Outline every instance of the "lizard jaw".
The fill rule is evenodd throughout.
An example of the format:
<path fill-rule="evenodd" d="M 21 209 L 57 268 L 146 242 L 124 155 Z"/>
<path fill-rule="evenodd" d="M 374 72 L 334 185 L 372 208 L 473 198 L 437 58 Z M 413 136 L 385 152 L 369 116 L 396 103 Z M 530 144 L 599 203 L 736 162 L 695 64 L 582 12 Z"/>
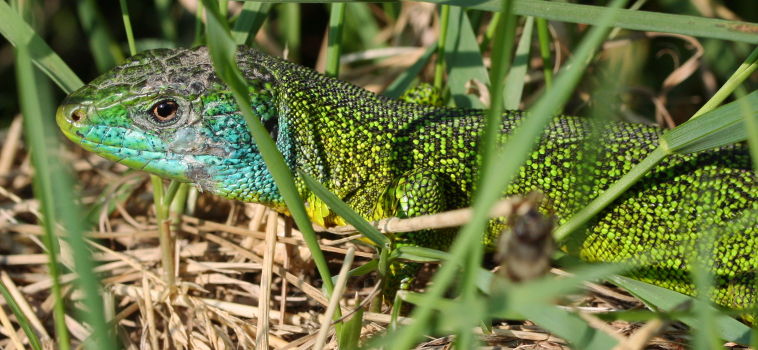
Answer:
<path fill-rule="evenodd" d="M 91 117 L 94 112 L 91 108 L 78 104 L 68 104 L 64 103 L 56 111 L 56 122 L 65 136 L 85 149 L 107 159 L 120 163 L 132 168 L 138 169 L 183 182 L 195 182 L 195 180 L 187 176 L 190 172 L 187 164 L 199 164 L 200 162 L 194 161 L 193 156 L 168 151 L 157 142 L 143 142 L 148 138 L 132 130 L 124 127 L 101 125 L 93 121 Z"/>
<path fill-rule="evenodd" d="M 243 157 L 254 153 L 247 149 L 233 150 L 225 143 L 209 139 L 190 127 L 177 130 L 164 139 L 160 134 L 154 135 L 137 127 L 122 126 L 116 123 L 102 124 L 103 116 L 85 104 L 69 103 L 64 102 L 57 110 L 56 121 L 65 136 L 85 149 L 107 159 L 123 164 L 131 168 L 147 172 L 178 181 L 192 183 L 202 190 L 217 194 L 225 197 L 249 201 L 253 200 L 281 206 L 279 195 L 262 160 L 251 160 Z"/>

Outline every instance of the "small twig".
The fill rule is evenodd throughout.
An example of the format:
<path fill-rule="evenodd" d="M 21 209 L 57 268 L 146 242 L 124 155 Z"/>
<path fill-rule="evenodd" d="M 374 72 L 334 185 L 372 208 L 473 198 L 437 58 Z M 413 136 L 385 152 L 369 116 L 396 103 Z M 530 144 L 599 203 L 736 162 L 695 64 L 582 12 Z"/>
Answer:
<path fill-rule="evenodd" d="M 175 256 L 175 243 L 172 236 L 171 229 L 171 223 L 170 219 L 161 219 L 159 221 L 159 239 L 162 252 L 161 256 L 162 264 L 161 264 L 164 280 L 171 290 L 176 287 L 175 262 L 174 258 Z"/>
<path fill-rule="evenodd" d="M 356 312 L 361 309 L 365 310 L 366 306 L 373 300 L 373 298 L 381 292 L 381 283 L 376 283 L 373 288 L 359 305 L 352 310 L 343 315 L 341 318 L 332 323 L 338 323 L 343 321 L 349 318 Z"/>
<path fill-rule="evenodd" d="M 123 205 L 119 203 L 115 203 L 115 208 L 119 213 L 123 219 L 137 230 L 142 231 L 147 231 L 147 225 L 142 224 L 137 221 L 123 206 Z M 103 211 L 107 213 L 107 209 Z M 103 208 L 107 208 L 105 205 Z"/>
<path fill-rule="evenodd" d="M 299 338 L 289 343 L 285 346 L 278 350 L 287 350 L 296 349 L 303 345 L 307 344 L 310 346 L 314 341 L 318 334 L 317 333 L 313 333 L 313 334 L 306 335 Z"/>
<path fill-rule="evenodd" d="M 323 350 L 329 330 L 332 324 L 330 320 L 332 319 L 337 309 L 348 278 L 350 268 L 352 265 L 355 251 L 353 247 L 350 247 L 346 254 L 336 282 L 334 291 L 329 302 L 329 304 L 323 318 L 322 324 L 317 336 L 314 348 L 316 350 Z"/>
<path fill-rule="evenodd" d="M 340 64 L 349 64 L 361 61 L 377 59 L 392 56 L 411 54 L 416 54 L 421 55 L 424 51 L 425 47 L 390 47 L 386 48 L 370 49 L 367 50 L 345 54 L 340 57 Z"/>
<path fill-rule="evenodd" d="M 52 278 L 48 277 L 33 283 L 26 285 L 20 289 L 27 295 L 34 294 L 43 290 L 51 289 L 52 285 Z M 109 271 L 115 268 L 119 268 L 125 266 L 125 263 L 121 261 L 115 261 L 111 263 L 102 265 L 95 268 L 95 272 L 104 272 Z M 59 276 L 60 285 L 65 285 L 75 280 L 78 276 L 77 274 L 72 272 Z"/>
<path fill-rule="evenodd" d="M 10 342 L 15 346 L 15 348 L 20 350 L 25 348 L 22 343 L 20 338 L 13 326 L 7 314 L 4 309 L 0 306 L 0 322 L 5 330 L 6 335 L 10 338 Z M 24 334 L 23 332 L 19 334 Z"/>
<path fill-rule="evenodd" d="M 633 303 L 640 302 L 637 298 L 616 292 L 610 288 L 604 286 L 593 282 L 586 281 L 582 283 L 590 290 L 602 295 L 604 295 L 624 302 Z M 549 271 L 552 273 L 559 276 L 572 276 L 574 275 L 563 270 L 557 268 L 553 268 Z"/>
<path fill-rule="evenodd" d="M 0 152 L 0 177 L 6 177 L 10 171 L 14 161 L 16 152 L 18 149 L 21 142 L 23 120 L 20 114 L 14 117 L 14 118 L 7 132 L 5 141 Z"/>
<path fill-rule="evenodd" d="M 263 270 L 260 284 L 259 310 L 257 326 L 256 345 L 256 349 L 268 349 L 269 345 L 268 339 L 269 325 L 269 315 L 273 266 L 276 242 L 277 238 L 277 213 L 273 211 L 269 211 L 266 224 L 266 251 L 264 255 Z"/>
<path fill-rule="evenodd" d="M 392 322 L 390 314 L 379 313 L 373 312 L 365 312 L 363 316 L 364 320 L 378 323 L 387 325 Z M 405 317 L 398 317 L 396 321 L 398 325 L 405 325 L 410 324 L 413 319 Z"/>
<path fill-rule="evenodd" d="M 653 319 L 640 328 L 624 341 L 619 343 L 613 350 L 631 350 L 644 349 L 647 343 L 659 333 L 668 323 L 660 319 Z"/>
<path fill-rule="evenodd" d="M 282 315 L 286 313 L 288 290 L 288 283 L 283 279 L 281 280 L 280 297 L 280 301 L 279 310 Z M 285 244 L 284 249 L 284 257 L 283 266 L 284 270 L 289 271 L 290 269 L 290 256 L 293 255 L 291 246 Z M 293 227 L 291 218 L 286 218 L 284 222 L 285 223 L 283 232 L 284 236 L 288 238 L 292 236 L 292 231 Z M 280 319 L 279 324 L 280 326 L 284 324 L 282 319 Z"/>
<path fill-rule="evenodd" d="M 378 220 L 371 224 L 382 233 L 397 233 L 418 231 L 424 229 L 438 229 L 461 226 L 469 221 L 473 214 L 473 209 L 470 207 L 433 214 L 404 219 L 395 217 Z M 501 217 L 507 217 L 526 202 L 518 197 L 512 197 L 501 200 L 494 205 L 490 212 L 490 218 Z M 350 234 L 358 232 L 353 226 L 349 225 L 320 229 L 337 234 Z"/>
<path fill-rule="evenodd" d="M 196 228 L 188 225 L 182 225 L 182 231 L 200 236 L 223 247 L 228 248 L 252 260 L 252 261 L 261 263 L 263 262 L 263 258 L 254 253 L 218 236 L 209 233 L 201 232 Z M 319 289 L 305 282 L 300 278 L 282 268 L 282 267 L 275 265 L 273 269 L 274 274 L 284 278 L 290 283 L 301 290 L 315 301 L 323 305 L 327 305 L 328 301 Z"/>
<path fill-rule="evenodd" d="M 113 250 L 105 246 L 88 240 L 88 243 L 97 249 L 108 253 L 118 257 L 120 262 L 124 262 L 136 270 L 146 274 L 157 282 L 165 286 L 164 280 L 154 273 L 143 266 L 141 262 L 136 259 L 131 257 L 126 254 Z"/>
<path fill-rule="evenodd" d="M 359 233 L 355 234 L 349 235 L 339 239 L 330 241 L 325 241 L 321 244 L 328 246 L 336 246 L 347 242 L 351 242 L 359 239 L 363 237 L 363 235 Z"/>
<path fill-rule="evenodd" d="M 148 325 L 147 330 L 149 333 L 149 337 L 151 345 L 153 349 L 159 349 L 158 345 L 157 330 L 155 320 L 153 300 L 152 296 L 150 292 L 150 287 L 149 280 L 146 274 L 143 274 L 142 279 L 143 294 L 142 297 L 144 301 L 145 307 L 145 314 Z"/>
<path fill-rule="evenodd" d="M 182 226 L 182 229 L 191 229 L 195 232 L 218 231 L 222 231 L 237 235 L 252 237 L 263 240 L 265 239 L 265 233 L 258 231 L 250 230 L 234 226 L 221 224 L 215 222 L 203 220 L 198 218 L 184 215 L 181 222 L 197 225 L 195 228 L 187 225 Z M 277 242 L 297 246 L 306 246 L 302 239 L 290 237 L 279 237 Z M 322 244 L 319 245 L 322 251 L 334 252 L 344 254 L 347 250 Z M 370 258 L 374 258 L 374 254 L 365 252 L 355 252 L 356 256 Z M 324 231 L 323 227 L 318 230 Z"/>
<path fill-rule="evenodd" d="M 577 315 L 581 318 L 586 321 L 588 325 L 608 335 L 616 340 L 620 343 L 624 342 L 628 339 L 620 333 L 618 329 L 612 327 L 602 320 L 595 316 L 591 314 L 582 312 L 577 312 Z"/>
<path fill-rule="evenodd" d="M 563 339 L 550 334 L 544 331 L 530 331 L 506 329 L 497 328 L 493 328 L 491 336 L 498 336 L 538 342 L 548 342 L 562 344 L 567 344 L 567 342 Z M 479 335 L 486 336 L 479 327 L 474 331 Z"/>
<path fill-rule="evenodd" d="M 128 306 L 117 313 L 109 322 L 109 327 L 114 327 L 121 322 L 125 320 L 134 313 L 139 310 L 140 306 L 138 302 L 134 302 Z"/>
<path fill-rule="evenodd" d="M 164 302 L 165 305 L 170 305 L 189 308 L 204 307 L 218 311 L 222 311 L 234 316 L 245 317 L 252 315 L 258 314 L 259 309 L 253 306 L 209 298 L 196 297 L 185 294 L 182 294 L 178 297 L 171 299 L 171 302 Z M 122 284 L 112 284 L 111 289 L 115 295 L 130 297 L 135 299 L 143 297 L 142 290 L 134 286 Z M 272 319 L 284 318 L 288 322 L 293 323 L 296 321 L 300 321 L 299 316 L 290 314 L 283 315 L 273 310 L 269 313 Z M 165 290 L 163 291 L 153 289 L 149 291 L 153 299 L 164 299 Z"/>
<path fill-rule="evenodd" d="M 0 195 L 8 198 L 16 204 L 20 204 L 24 201 L 14 193 L 8 190 L 4 187 L 0 186 Z M 34 200 L 29 200 L 25 203 L 28 207 L 26 208 L 33 208 L 33 210 L 37 210 L 39 206 L 38 201 Z M 17 206 L 13 206 L 12 208 L 17 208 Z"/>
<path fill-rule="evenodd" d="M 6 271 L 0 271 L 0 280 L 7 288 L 19 307 L 29 320 L 29 322 L 40 337 L 40 341 L 44 343 L 52 340 L 42 323 L 28 302 Z"/>
<path fill-rule="evenodd" d="M 685 35 L 671 33 L 645 32 L 647 38 L 666 37 L 671 37 L 680 39 L 689 43 L 694 47 L 695 51 L 690 58 L 676 68 L 667 76 L 662 85 L 657 97 L 665 107 L 667 103 L 668 93 L 675 87 L 691 76 L 701 65 L 700 60 L 704 54 L 703 47 L 696 38 Z M 668 111 L 664 109 L 662 110 L 656 110 L 656 119 L 662 118 L 666 123 L 667 127 L 672 128 L 676 126 Z"/>

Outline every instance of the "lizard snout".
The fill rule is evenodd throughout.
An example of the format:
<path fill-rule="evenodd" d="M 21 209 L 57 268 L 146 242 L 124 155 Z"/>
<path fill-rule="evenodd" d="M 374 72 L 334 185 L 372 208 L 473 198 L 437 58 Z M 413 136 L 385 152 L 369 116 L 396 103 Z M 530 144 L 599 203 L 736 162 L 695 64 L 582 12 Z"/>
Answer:
<path fill-rule="evenodd" d="M 61 130 L 67 137 L 73 141 L 78 141 L 82 136 L 80 132 L 80 129 L 88 124 L 88 108 L 78 103 L 66 103 L 65 102 L 59 106 L 56 112 L 56 122 Z"/>

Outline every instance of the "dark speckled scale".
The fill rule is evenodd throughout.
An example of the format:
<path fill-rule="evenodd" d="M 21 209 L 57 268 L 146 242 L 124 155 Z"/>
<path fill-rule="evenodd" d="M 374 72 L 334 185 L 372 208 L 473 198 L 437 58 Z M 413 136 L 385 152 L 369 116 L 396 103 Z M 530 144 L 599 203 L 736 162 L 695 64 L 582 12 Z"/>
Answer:
<path fill-rule="evenodd" d="M 386 99 L 352 85 L 247 48 L 239 48 L 238 64 L 250 83 L 250 98 L 290 167 L 313 175 L 369 220 L 393 216 L 414 216 L 468 205 L 477 169 L 477 144 L 483 123 L 481 111 L 434 107 Z M 67 136 L 88 149 L 125 164 L 171 178 L 195 183 L 201 188 L 229 198 L 264 203 L 282 212 L 286 210 L 270 175 L 249 136 L 232 97 L 213 72 L 205 48 L 186 50 L 153 50 L 134 57 L 68 97 L 56 118 Z M 758 186 L 745 145 L 741 144 L 686 156 L 672 156 L 660 164 L 589 224 L 586 237 L 575 245 L 577 255 L 588 261 L 627 261 L 638 266 L 634 277 L 686 293 L 694 292 L 689 281 L 688 253 L 698 249 L 711 256 L 705 263 L 716 276 L 715 302 L 738 309 L 755 305 L 755 272 L 758 265 Z M 555 214 L 563 222 L 657 147 L 658 129 L 637 124 L 615 123 L 596 127 L 580 117 L 556 117 L 506 194 L 524 194 L 535 189 L 544 192 L 547 198 L 544 210 Z M 158 98 L 174 98 L 182 107 L 182 118 L 169 128 L 154 125 L 149 116 L 149 107 Z M 296 178 L 313 221 L 326 226 L 343 223 Z M 452 239 L 448 231 L 415 233 L 400 237 L 402 243 L 443 248 Z M 62 111 L 85 105 L 90 113 L 86 119 L 73 124 Z M 503 114 L 503 140 L 523 116 L 517 111 Z M 487 245 L 502 227 L 501 220 L 492 221 Z M 125 138 L 137 138 L 144 151 L 135 152 Z"/>

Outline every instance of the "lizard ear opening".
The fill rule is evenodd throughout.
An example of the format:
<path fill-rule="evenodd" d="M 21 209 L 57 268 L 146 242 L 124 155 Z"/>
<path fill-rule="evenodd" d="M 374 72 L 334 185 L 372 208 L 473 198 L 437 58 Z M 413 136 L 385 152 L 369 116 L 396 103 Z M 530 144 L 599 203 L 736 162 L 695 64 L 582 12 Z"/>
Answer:
<path fill-rule="evenodd" d="M 264 126 L 269 133 L 272 138 L 275 142 L 278 140 L 279 128 L 279 122 L 277 117 L 275 116 L 271 116 L 273 117 L 269 117 L 262 120 Z"/>

